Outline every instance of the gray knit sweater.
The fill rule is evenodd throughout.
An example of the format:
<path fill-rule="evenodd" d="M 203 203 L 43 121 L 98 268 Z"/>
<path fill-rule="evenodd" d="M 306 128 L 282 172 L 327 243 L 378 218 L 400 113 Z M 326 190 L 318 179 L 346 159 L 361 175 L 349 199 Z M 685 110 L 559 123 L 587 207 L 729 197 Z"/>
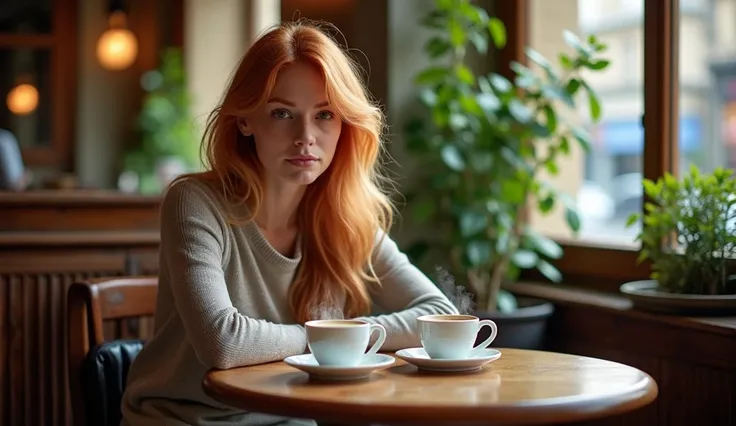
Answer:
<path fill-rule="evenodd" d="M 202 378 L 209 368 L 223 369 L 277 361 L 306 351 L 306 334 L 302 325 L 296 324 L 287 303 L 287 293 L 301 259 L 299 248 L 292 258 L 285 257 L 272 248 L 253 222 L 243 226 L 232 226 L 225 219 L 226 199 L 211 186 L 194 178 L 188 178 L 177 183 L 168 190 L 162 203 L 159 288 L 154 335 L 145 345 L 131 367 L 122 405 L 123 425 L 270 425 L 299 423 L 268 415 L 245 412 L 215 401 L 202 391 Z M 388 335 L 382 351 L 420 345 L 415 329 L 415 318 L 423 314 L 455 313 L 456 309 L 428 278 L 412 265 L 387 235 L 376 248 L 373 261 L 381 286 L 369 286 L 374 306 L 382 314 L 361 319 L 385 326 Z"/>

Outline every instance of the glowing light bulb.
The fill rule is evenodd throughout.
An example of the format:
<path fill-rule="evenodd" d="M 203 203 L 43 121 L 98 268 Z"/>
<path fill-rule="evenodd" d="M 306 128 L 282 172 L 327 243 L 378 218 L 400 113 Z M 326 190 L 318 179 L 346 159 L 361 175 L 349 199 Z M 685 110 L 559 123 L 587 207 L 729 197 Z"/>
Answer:
<path fill-rule="evenodd" d="M 24 83 L 16 86 L 8 93 L 6 100 L 8 108 L 11 112 L 17 115 L 27 115 L 34 111 L 38 107 L 39 95 L 38 90 L 31 84 Z"/>
<path fill-rule="evenodd" d="M 131 31 L 126 28 L 126 18 L 124 13 L 120 11 L 116 11 L 111 14 L 109 21 L 109 29 L 104 32 L 100 37 L 97 43 L 96 51 L 97 57 L 101 65 L 107 69 L 117 71 L 126 69 L 134 63 L 138 52 L 138 45 L 136 37 Z"/>

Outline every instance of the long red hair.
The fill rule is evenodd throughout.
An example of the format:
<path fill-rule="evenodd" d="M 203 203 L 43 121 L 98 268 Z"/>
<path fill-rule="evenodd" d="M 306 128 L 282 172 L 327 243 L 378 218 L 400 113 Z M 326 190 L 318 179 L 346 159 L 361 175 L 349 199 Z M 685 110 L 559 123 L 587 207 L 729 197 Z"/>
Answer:
<path fill-rule="evenodd" d="M 331 166 L 306 191 L 299 208 L 299 223 L 302 234 L 302 262 L 289 291 L 289 303 L 296 320 L 302 323 L 311 319 L 320 305 L 336 302 L 342 294 L 346 298 L 343 313 L 346 318 L 367 314 L 370 309 L 370 300 L 366 286 L 367 282 L 379 283 L 370 261 L 378 236 L 390 229 L 393 211 L 391 203 L 382 186 L 387 180 L 381 173 L 379 158 L 383 147 L 381 139 L 385 121 L 380 108 L 373 103 L 359 77 L 359 68 L 330 37 L 317 26 L 301 22 L 283 23 L 261 36 L 244 55 L 220 104 L 209 116 L 205 128 L 202 147 L 208 170 L 199 177 L 218 181 L 228 199 L 244 203 L 248 207 L 249 217 L 242 217 L 229 213 L 232 223 L 242 223 L 251 220 L 260 207 L 264 196 L 262 169 L 250 137 L 243 136 L 238 130 L 237 120 L 251 113 L 268 99 L 274 86 L 279 70 L 297 60 L 307 61 L 320 69 L 325 80 L 328 101 L 342 120 L 342 130 Z"/>

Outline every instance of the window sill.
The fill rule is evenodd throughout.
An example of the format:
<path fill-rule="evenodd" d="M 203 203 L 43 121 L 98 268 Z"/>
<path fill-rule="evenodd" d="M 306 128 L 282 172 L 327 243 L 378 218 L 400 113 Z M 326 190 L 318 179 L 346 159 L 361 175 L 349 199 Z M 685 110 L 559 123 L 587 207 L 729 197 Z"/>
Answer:
<path fill-rule="evenodd" d="M 736 337 L 736 317 L 688 317 L 650 313 L 633 309 L 631 301 L 620 295 L 588 290 L 562 285 L 531 282 L 521 282 L 508 286 L 509 290 L 516 294 L 544 299 L 561 306 L 588 308 L 610 313 L 639 321 L 666 325 L 680 328 L 724 335 L 730 337 Z"/>

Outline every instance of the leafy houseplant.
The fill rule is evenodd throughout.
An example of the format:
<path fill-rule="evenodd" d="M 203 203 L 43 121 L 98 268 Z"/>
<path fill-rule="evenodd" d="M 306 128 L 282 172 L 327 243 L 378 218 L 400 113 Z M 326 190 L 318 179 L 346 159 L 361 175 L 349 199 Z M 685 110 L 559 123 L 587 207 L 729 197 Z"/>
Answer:
<path fill-rule="evenodd" d="M 489 39 L 498 49 L 505 45 L 506 33 L 502 22 L 468 0 L 436 0 L 436 7 L 421 20 L 421 25 L 434 33 L 423 48 L 431 64 L 417 75 L 416 84 L 421 87 L 420 100 L 428 110 L 424 117 L 413 121 L 407 126 L 407 148 L 418 159 L 422 172 L 416 177 L 420 190 L 406 195 L 414 220 L 434 228 L 432 237 L 416 242 L 407 252 L 421 264 L 423 259 L 432 259 L 432 254 L 450 257 L 449 267 L 475 297 L 477 311 L 515 310 L 515 298 L 501 289 L 503 284 L 514 280 L 521 269 L 536 268 L 552 281 L 560 281 L 560 273 L 548 260 L 562 257 L 562 247 L 529 227 L 525 216 L 532 205 L 546 215 L 560 202 L 565 206 L 567 223 L 574 232 L 580 228 L 580 221 L 571 200 L 543 179 L 543 170 L 553 175 L 559 171 L 559 157 L 569 155 L 573 142 L 589 149 L 589 138 L 584 128 L 576 123 L 577 95 L 584 93 L 588 101 L 588 110 L 594 123 L 601 117 L 601 106 L 594 91 L 584 78 L 583 73 L 604 70 L 610 62 L 600 57 L 606 48 L 593 35 L 582 41 L 570 32 L 564 32 L 564 39 L 572 48 L 573 54 L 559 53 L 559 72 L 547 58 L 531 48 L 526 49 L 527 57 L 539 67 L 539 72 L 517 62 L 510 65 L 516 77 L 511 81 L 500 74 L 477 75 L 466 63 L 466 54 L 473 48 L 482 56 L 488 54 Z"/>
<path fill-rule="evenodd" d="M 140 183 L 140 191 L 144 193 L 155 193 L 161 190 L 162 183 L 157 175 L 157 169 L 163 162 L 172 160 L 182 164 L 184 168 L 191 169 L 197 166 L 199 149 L 197 128 L 189 112 L 190 104 L 189 94 L 187 90 L 183 60 L 181 51 L 176 48 L 168 48 L 162 52 L 159 68 L 148 72 L 141 77 L 141 85 L 146 93 L 136 124 L 138 146 L 126 154 L 123 166 L 125 170 L 134 172 L 138 175 Z"/>
<path fill-rule="evenodd" d="M 716 168 L 712 174 L 702 174 L 694 165 L 681 181 L 669 173 L 656 181 L 643 179 L 644 190 L 648 200 L 643 214 L 631 214 L 626 226 L 631 226 L 642 219 L 643 225 L 638 237 L 642 244 L 639 261 L 650 260 L 652 265 L 651 278 L 657 282 L 659 292 L 705 295 L 736 294 L 736 286 L 728 271 L 728 262 L 736 253 L 736 181 L 731 170 Z"/>

